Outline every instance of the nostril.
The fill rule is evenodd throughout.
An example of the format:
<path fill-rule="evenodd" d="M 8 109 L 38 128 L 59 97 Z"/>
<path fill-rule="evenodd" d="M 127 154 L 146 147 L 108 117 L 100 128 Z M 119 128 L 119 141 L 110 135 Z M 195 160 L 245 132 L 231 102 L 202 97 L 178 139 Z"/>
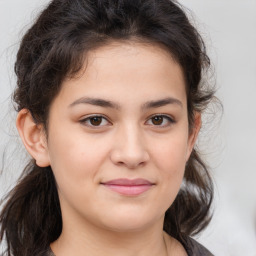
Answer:
<path fill-rule="evenodd" d="M 144 159 L 140 159 L 138 160 L 133 162 L 131 161 L 125 164 L 131 169 L 134 169 L 140 167 L 142 167 L 146 165 L 147 161 L 144 160 Z"/>
<path fill-rule="evenodd" d="M 139 152 L 131 154 L 128 154 L 126 151 L 122 150 L 116 150 L 116 151 L 111 153 L 111 161 L 116 165 L 121 166 L 125 166 L 130 169 L 134 169 L 138 167 L 142 167 L 145 166 L 149 159 L 149 156 L 147 152 Z"/>

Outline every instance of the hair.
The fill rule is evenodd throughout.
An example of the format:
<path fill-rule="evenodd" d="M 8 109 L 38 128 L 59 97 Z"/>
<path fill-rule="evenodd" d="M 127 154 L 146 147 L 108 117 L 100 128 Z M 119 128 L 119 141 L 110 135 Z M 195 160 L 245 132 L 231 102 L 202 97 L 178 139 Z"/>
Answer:
<path fill-rule="evenodd" d="M 196 29 L 190 22 L 184 10 L 176 1 L 164 0 L 53 0 L 42 12 L 32 26 L 23 37 L 17 56 L 15 67 L 15 72 L 17 76 L 17 87 L 13 96 L 17 111 L 25 108 L 29 110 L 34 119 L 35 123 L 44 125 L 46 133 L 49 110 L 52 102 L 60 90 L 63 80 L 68 77 L 74 77 L 81 69 L 89 51 L 108 44 L 112 41 L 134 41 L 152 44 L 157 44 L 165 48 L 182 68 L 186 84 L 186 88 L 189 128 L 193 128 L 195 112 L 203 112 L 214 96 L 214 90 L 203 81 L 203 74 L 210 68 L 210 63 L 203 40 Z M 0 240 L 6 240 L 7 246 L 6 255 L 23 256 L 41 255 L 47 249 L 50 244 L 58 238 L 62 230 L 62 221 L 60 205 L 54 176 L 51 167 L 41 168 L 32 159 L 23 172 L 16 185 L 7 196 L 0 217 Z M 198 150 L 194 148 L 185 168 L 183 184 L 174 202 L 166 212 L 163 230 L 182 242 L 188 236 L 197 234 L 206 227 L 211 218 L 211 205 L 213 197 L 213 184 L 207 166 L 201 158 Z"/>

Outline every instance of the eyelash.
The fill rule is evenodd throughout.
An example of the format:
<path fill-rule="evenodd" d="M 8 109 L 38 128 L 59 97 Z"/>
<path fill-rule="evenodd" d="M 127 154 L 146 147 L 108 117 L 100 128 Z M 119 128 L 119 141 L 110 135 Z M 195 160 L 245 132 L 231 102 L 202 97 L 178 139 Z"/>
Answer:
<path fill-rule="evenodd" d="M 101 120 L 104 120 L 108 122 L 109 123 L 110 123 L 107 118 L 101 115 L 94 115 L 87 117 L 79 121 L 82 124 L 86 126 L 95 128 L 102 127 L 102 125 L 99 125 L 87 124 L 87 122 L 91 122 L 93 119 L 94 118 L 101 118 Z M 99 122 L 102 123 L 102 122 L 103 121 Z"/>
<path fill-rule="evenodd" d="M 172 117 L 171 117 L 168 115 L 160 114 L 156 114 L 158 115 L 154 115 L 149 118 L 147 122 L 148 122 L 150 119 L 152 123 L 152 119 L 157 117 L 158 118 L 162 118 L 163 122 L 165 121 L 163 120 L 167 121 L 167 124 L 164 125 L 160 124 L 161 125 L 152 124 L 150 125 L 157 127 L 163 128 L 168 127 L 176 122 L 175 121 Z"/>
<path fill-rule="evenodd" d="M 89 127 L 91 127 L 96 128 L 96 129 L 106 125 L 101 125 L 102 121 L 103 120 L 104 120 L 111 124 L 111 122 L 105 117 L 101 115 L 94 115 L 87 117 L 79 121 L 80 123 Z M 168 122 L 167 124 L 163 125 L 162 124 L 158 125 L 154 124 L 149 124 L 152 126 L 163 128 L 167 127 L 175 123 L 175 120 L 171 117 L 168 115 L 161 114 L 157 114 L 150 117 L 146 122 L 147 123 L 150 119 L 152 123 L 152 119 L 157 117 L 158 118 L 162 118 L 164 123 L 164 120 Z M 91 122 L 93 119 L 94 118 L 101 118 L 101 121 L 99 125 L 93 125 Z M 89 125 L 88 122 L 89 122 L 91 123 Z"/>

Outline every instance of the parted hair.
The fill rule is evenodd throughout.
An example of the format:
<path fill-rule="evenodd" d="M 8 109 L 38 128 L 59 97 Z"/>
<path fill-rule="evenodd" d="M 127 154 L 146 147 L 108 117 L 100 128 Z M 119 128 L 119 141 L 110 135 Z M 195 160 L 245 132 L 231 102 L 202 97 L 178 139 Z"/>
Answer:
<path fill-rule="evenodd" d="M 193 129 L 195 112 L 203 112 L 214 96 L 214 90 L 204 82 L 203 75 L 209 68 L 210 62 L 201 36 L 189 20 L 183 7 L 175 1 L 167 0 L 52 0 L 49 4 L 39 15 L 32 26 L 23 37 L 17 55 L 15 66 L 15 71 L 17 78 L 17 86 L 13 95 L 17 112 L 24 108 L 29 110 L 36 124 L 43 124 L 47 134 L 47 126 L 49 109 L 53 100 L 61 89 L 62 82 L 65 78 L 75 76 L 81 69 L 89 51 L 105 45 L 113 41 L 136 41 L 152 44 L 157 44 L 165 49 L 181 67 L 185 78 L 188 114 L 189 128 Z M 50 243 L 58 238 L 62 230 L 62 218 L 57 188 L 53 172 L 50 166 L 43 168 L 36 165 L 33 158 L 26 167 L 16 185 L 6 196 L 0 216 L 0 240 L 8 245 L 4 255 L 11 256 L 28 256 L 43 255 Z M 181 241 L 187 236 L 195 235 L 205 228 L 211 219 L 211 205 L 213 197 L 213 185 L 208 168 L 195 146 L 187 163 L 182 186 L 174 202 L 166 212 L 163 229 L 172 236 Z"/>

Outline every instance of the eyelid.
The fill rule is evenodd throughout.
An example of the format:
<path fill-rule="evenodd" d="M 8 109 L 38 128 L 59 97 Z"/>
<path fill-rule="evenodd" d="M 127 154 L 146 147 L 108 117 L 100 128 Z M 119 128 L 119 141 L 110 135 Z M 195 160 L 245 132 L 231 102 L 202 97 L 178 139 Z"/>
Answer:
<path fill-rule="evenodd" d="M 113 124 L 109 121 L 109 118 L 104 115 L 100 114 L 92 114 L 84 117 L 80 120 L 79 121 L 82 125 L 95 129 L 97 129 L 111 125 Z M 163 119 L 168 121 L 168 124 L 163 124 L 165 125 L 159 124 L 161 125 L 149 124 L 149 125 L 154 127 L 161 128 L 165 128 L 170 126 L 175 123 L 176 123 L 175 119 L 171 116 L 167 114 L 153 114 L 155 115 L 151 115 L 146 121 L 146 125 L 152 118 L 157 117 L 162 117 Z M 99 117 L 106 121 L 107 121 L 108 124 L 100 125 L 102 124 L 98 125 L 87 124 L 86 122 L 90 120 L 91 118 L 95 118 L 93 117 Z"/>
<path fill-rule="evenodd" d="M 175 120 L 172 116 L 165 114 L 153 114 L 155 115 L 151 115 L 147 120 L 146 123 L 150 120 L 155 117 L 161 117 L 168 120 L 169 124 L 165 125 L 158 125 L 150 124 L 150 125 L 155 127 L 162 128 L 168 127 L 177 122 Z"/>
<path fill-rule="evenodd" d="M 104 127 L 109 126 L 109 124 L 112 124 L 107 117 L 101 114 L 93 114 L 83 117 L 80 121 L 79 119 L 79 123 L 81 123 L 81 124 L 91 128 L 97 129 L 98 127 L 98 129 Z M 93 118 L 95 117 L 99 117 L 107 121 L 109 123 L 106 125 L 99 125 L 97 126 L 89 124 L 86 124 L 86 121 L 91 120 L 89 119 Z"/>

